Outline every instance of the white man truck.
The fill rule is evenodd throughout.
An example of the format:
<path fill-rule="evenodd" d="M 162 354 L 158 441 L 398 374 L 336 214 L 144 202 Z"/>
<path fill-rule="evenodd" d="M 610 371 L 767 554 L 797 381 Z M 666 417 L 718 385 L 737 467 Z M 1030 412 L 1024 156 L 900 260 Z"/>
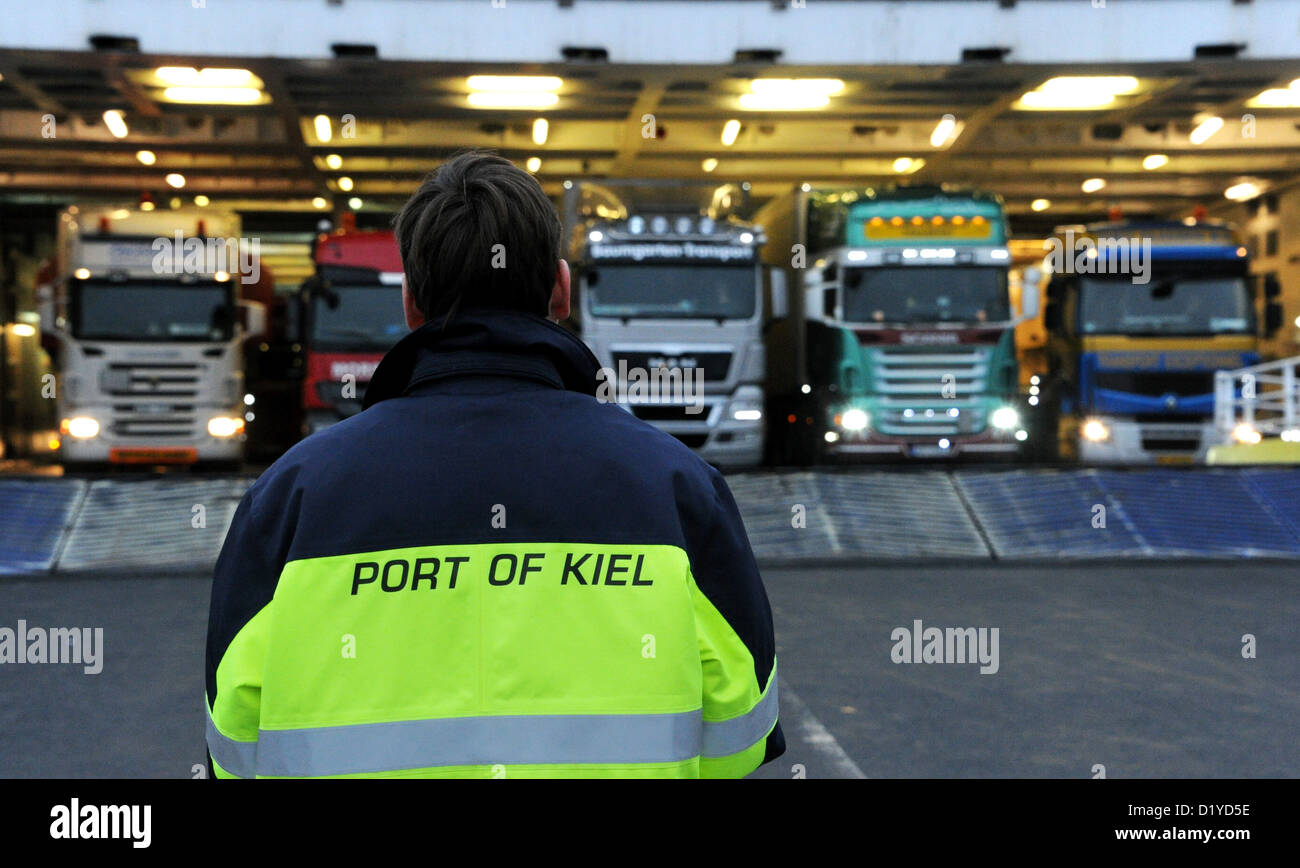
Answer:
<path fill-rule="evenodd" d="M 55 281 L 41 289 L 42 325 L 55 362 L 62 460 L 68 470 L 113 465 L 236 465 L 242 460 L 245 418 L 242 341 L 238 287 L 246 268 L 239 249 L 240 223 L 237 215 L 202 209 L 142 210 L 131 208 L 72 206 L 59 215 L 57 269 Z M 250 332 L 261 332 L 265 313 L 250 314 Z"/>
<path fill-rule="evenodd" d="M 700 184 L 649 181 L 567 182 L 565 186 L 565 224 L 575 289 L 574 315 L 583 338 L 602 364 L 607 398 L 685 443 L 707 461 L 725 470 L 758 466 L 764 455 L 764 294 L 761 229 L 737 217 L 747 199 L 748 184 Z"/>

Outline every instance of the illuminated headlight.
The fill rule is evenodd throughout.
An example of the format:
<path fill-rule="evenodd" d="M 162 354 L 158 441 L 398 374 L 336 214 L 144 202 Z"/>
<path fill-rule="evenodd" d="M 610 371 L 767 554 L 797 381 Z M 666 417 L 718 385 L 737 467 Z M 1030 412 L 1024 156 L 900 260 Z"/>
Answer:
<path fill-rule="evenodd" d="M 1012 429 L 1018 426 L 1020 421 L 1018 412 L 1015 408 L 1008 406 L 1003 406 L 996 409 L 993 413 L 991 419 L 992 425 L 996 428 L 1006 430 Z"/>
<path fill-rule="evenodd" d="M 869 423 L 869 417 L 867 413 L 860 409 L 854 408 L 846 411 L 842 414 L 841 421 L 841 425 L 845 430 L 852 431 L 860 431 L 865 429 Z"/>
<path fill-rule="evenodd" d="M 1261 442 L 1262 436 L 1260 432 L 1248 424 L 1243 422 L 1237 425 L 1233 431 L 1233 437 L 1238 443 L 1247 444 L 1257 444 Z"/>
<path fill-rule="evenodd" d="M 250 406 L 255 403 L 255 396 L 251 393 L 246 393 L 244 396 L 243 401 L 245 405 Z"/>
<path fill-rule="evenodd" d="M 838 433 L 834 431 L 828 431 L 824 433 L 824 438 L 827 443 L 834 443 L 838 441 L 839 437 Z"/>
<path fill-rule="evenodd" d="M 599 230 L 593 230 L 588 234 L 589 241 L 594 242 L 599 242 L 604 238 L 603 233 Z"/>
<path fill-rule="evenodd" d="M 60 432 L 78 439 L 90 439 L 96 437 L 100 431 L 100 426 L 97 420 L 90 417 L 80 416 L 62 420 L 60 426 Z"/>
<path fill-rule="evenodd" d="M 733 420 L 743 422 L 759 422 L 763 417 L 761 400 L 742 398 L 731 401 L 728 410 Z"/>
<path fill-rule="evenodd" d="M 242 418 L 219 416 L 210 419 L 207 427 L 209 435 L 219 438 L 225 438 L 235 436 L 243 431 L 245 423 Z"/>
<path fill-rule="evenodd" d="M 1280 439 L 1286 442 L 1300 442 L 1300 429 L 1288 429 L 1281 432 Z"/>
<path fill-rule="evenodd" d="M 1092 418 L 1085 421 L 1082 430 L 1083 437 L 1087 440 L 1093 442 L 1102 442 L 1108 440 L 1110 436 L 1110 432 L 1107 426 L 1099 419 Z"/>

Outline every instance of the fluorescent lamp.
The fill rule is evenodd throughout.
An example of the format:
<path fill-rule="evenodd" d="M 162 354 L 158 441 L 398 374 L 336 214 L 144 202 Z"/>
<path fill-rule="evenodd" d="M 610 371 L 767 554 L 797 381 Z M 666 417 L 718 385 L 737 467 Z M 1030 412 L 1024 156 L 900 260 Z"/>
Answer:
<path fill-rule="evenodd" d="M 1207 118 L 1195 127 L 1190 134 L 1189 139 L 1192 144 L 1200 145 L 1204 143 L 1219 131 L 1224 125 L 1224 119 L 1216 116 Z"/>
<path fill-rule="evenodd" d="M 125 138 L 129 131 L 122 110 L 111 109 L 104 112 L 102 117 L 105 124 L 111 134 L 117 138 Z"/>
<path fill-rule="evenodd" d="M 467 87 L 474 92 L 500 92 L 511 93 L 534 92 L 556 92 L 563 86 L 563 79 L 554 76 L 504 75 L 472 75 L 467 78 Z"/>
<path fill-rule="evenodd" d="M 534 121 L 532 129 L 532 138 L 534 143 L 539 146 L 545 145 L 548 137 L 549 129 L 549 123 L 547 119 L 543 117 L 539 117 Z"/>
<path fill-rule="evenodd" d="M 735 143 L 741 128 L 741 124 L 739 120 L 735 119 L 729 119 L 724 125 L 721 135 L 721 142 L 723 146 L 730 147 Z"/>

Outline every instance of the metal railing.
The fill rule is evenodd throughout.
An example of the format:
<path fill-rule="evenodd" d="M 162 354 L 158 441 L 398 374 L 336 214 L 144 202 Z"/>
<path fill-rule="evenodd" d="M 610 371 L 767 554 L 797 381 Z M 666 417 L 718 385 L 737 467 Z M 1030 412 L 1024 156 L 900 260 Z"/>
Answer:
<path fill-rule="evenodd" d="M 1227 371 L 1218 371 L 1215 375 L 1215 426 L 1222 442 L 1256 442 L 1265 436 L 1281 436 L 1284 440 L 1300 439 L 1300 356 Z"/>

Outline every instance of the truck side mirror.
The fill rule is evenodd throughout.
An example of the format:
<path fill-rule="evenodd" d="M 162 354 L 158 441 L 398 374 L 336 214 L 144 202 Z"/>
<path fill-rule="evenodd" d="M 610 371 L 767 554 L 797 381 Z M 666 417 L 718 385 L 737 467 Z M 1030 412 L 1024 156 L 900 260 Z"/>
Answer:
<path fill-rule="evenodd" d="M 1025 320 L 1033 319 L 1038 316 L 1040 303 L 1039 288 L 1036 283 L 1021 283 L 1021 315 Z"/>
<path fill-rule="evenodd" d="M 239 320 L 243 330 L 245 340 L 261 339 L 265 337 L 267 322 L 267 311 L 265 305 L 259 302 L 241 299 L 238 303 L 239 311 Z"/>
<path fill-rule="evenodd" d="M 1275 301 L 1271 301 L 1266 304 L 1265 311 L 1265 337 L 1272 338 L 1281 327 L 1283 323 L 1283 313 L 1281 304 Z"/>
<path fill-rule="evenodd" d="M 769 268 L 770 282 L 770 318 L 774 320 L 783 319 L 789 315 L 789 303 L 787 282 L 784 270 L 778 267 Z"/>
<path fill-rule="evenodd" d="M 1273 299 L 1281 296 L 1281 284 L 1276 274 L 1266 274 L 1263 278 L 1264 295 L 1266 299 Z"/>

